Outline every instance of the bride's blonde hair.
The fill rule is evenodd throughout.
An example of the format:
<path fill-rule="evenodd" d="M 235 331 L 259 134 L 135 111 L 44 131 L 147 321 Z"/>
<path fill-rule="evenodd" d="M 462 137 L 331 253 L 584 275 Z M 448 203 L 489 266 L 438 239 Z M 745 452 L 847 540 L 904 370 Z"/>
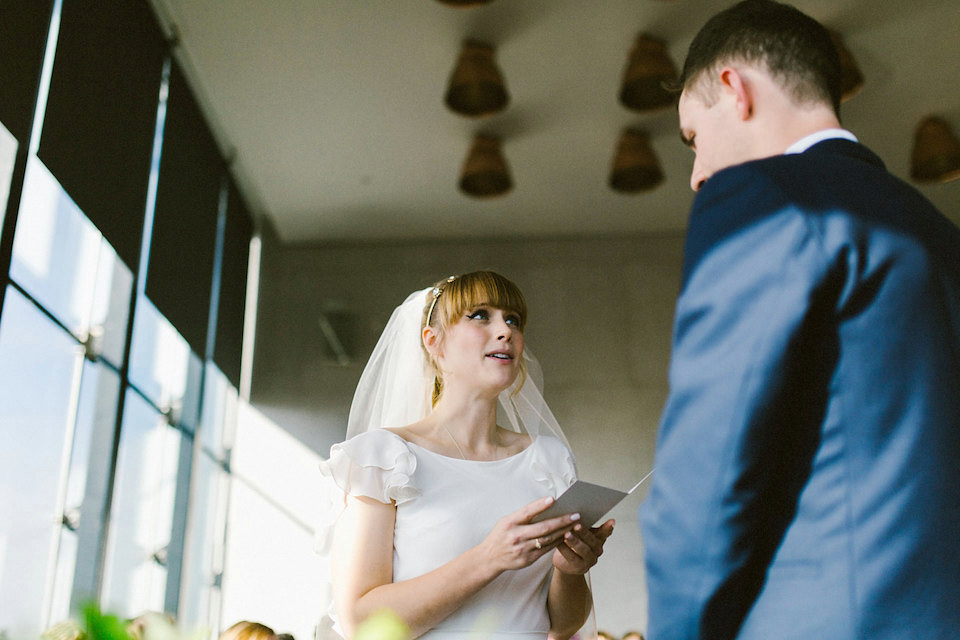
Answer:
<path fill-rule="evenodd" d="M 511 312 L 518 317 L 518 328 L 522 333 L 527 320 L 527 306 L 522 293 L 515 283 L 493 271 L 482 270 L 447 278 L 436 283 L 424 306 L 421 324 L 421 331 L 428 326 L 433 327 L 442 340 L 446 330 L 460 320 L 466 312 L 481 305 L 485 305 Z M 428 365 L 434 374 L 434 384 L 431 404 L 435 405 L 443 391 L 443 380 L 436 362 L 421 341 Z M 518 376 L 513 386 L 517 390 L 521 389 L 527 374 L 525 363 L 521 357 Z"/>

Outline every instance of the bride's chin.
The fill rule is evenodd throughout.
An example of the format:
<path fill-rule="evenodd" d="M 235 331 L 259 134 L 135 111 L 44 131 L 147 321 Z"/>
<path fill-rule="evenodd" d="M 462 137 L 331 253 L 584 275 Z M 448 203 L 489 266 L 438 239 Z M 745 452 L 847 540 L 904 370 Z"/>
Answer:
<path fill-rule="evenodd" d="M 512 386 L 519 376 L 519 367 L 511 367 L 509 371 L 501 370 L 495 378 L 491 375 L 489 371 L 472 373 L 467 377 L 461 378 L 461 383 L 479 389 L 486 390 L 491 397 L 495 397 Z M 454 384 L 449 376 L 448 378 L 449 384 Z"/>
<path fill-rule="evenodd" d="M 517 377 L 515 374 L 507 379 L 506 378 L 496 383 L 490 384 L 488 388 L 492 397 L 496 397 L 504 391 L 510 389 Z"/>
<path fill-rule="evenodd" d="M 518 377 L 520 371 L 514 370 L 500 390 L 500 392 L 504 391 L 510 388 L 514 384 Z"/>

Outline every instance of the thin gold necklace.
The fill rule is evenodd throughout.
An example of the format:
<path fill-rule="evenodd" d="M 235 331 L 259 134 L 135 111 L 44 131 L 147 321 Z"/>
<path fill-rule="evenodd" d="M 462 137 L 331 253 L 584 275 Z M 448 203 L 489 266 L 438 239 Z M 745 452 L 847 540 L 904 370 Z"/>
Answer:
<path fill-rule="evenodd" d="M 467 459 L 462 449 L 452 434 L 448 429 L 445 424 L 441 423 L 441 425 L 444 430 L 448 435 L 454 444 L 458 451 L 462 459 L 467 460 Z"/>
<path fill-rule="evenodd" d="M 454 444 L 463 460 L 468 460 L 462 449 L 458 443 L 456 439 L 446 426 L 445 423 L 441 423 L 441 425 L 444 430 L 448 435 Z M 494 459 L 498 459 L 499 447 L 499 443 L 495 444 Z"/>

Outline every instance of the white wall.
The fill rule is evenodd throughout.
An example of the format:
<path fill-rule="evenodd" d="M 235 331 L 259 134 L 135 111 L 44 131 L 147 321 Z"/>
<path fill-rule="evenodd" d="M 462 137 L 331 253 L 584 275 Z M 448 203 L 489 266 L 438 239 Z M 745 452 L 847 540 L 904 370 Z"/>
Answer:
<path fill-rule="evenodd" d="M 298 640 L 311 640 L 318 617 L 317 608 L 325 592 L 319 577 L 323 569 L 319 557 L 313 551 L 313 524 L 317 513 L 308 489 L 315 481 L 319 456 L 259 413 L 242 402 L 238 408 L 236 441 L 231 458 L 233 477 L 227 514 L 227 530 L 222 589 L 221 630 L 243 619 L 265 623 L 279 633 L 291 633 Z"/>
<path fill-rule="evenodd" d="M 483 268 L 494 269 L 515 281 L 524 292 L 530 309 L 526 340 L 543 365 L 546 383 L 545 395 L 573 445 L 582 478 L 626 489 L 650 469 L 657 423 L 665 395 L 673 308 L 679 284 L 682 240 L 680 236 L 567 240 L 505 241 L 275 248 L 264 264 L 252 396 L 255 406 L 311 450 L 325 456 L 331 444 L 343 438 L 352 393 L 365 360 L 390 312 L 408 293 L 448 275 Z M 636 509 L 646 491 L 638 491 L 614 511 L 618 523 L 601 562 L 593 572 L 599 627 L 618 635 L 630 629 L 646 627 L 646 601 Z M 330 361 L 316 317 L 325 306 L 344 307 L 353 315 L 344 339 L 355 344 L 359 357 L 346 368 Z"/>

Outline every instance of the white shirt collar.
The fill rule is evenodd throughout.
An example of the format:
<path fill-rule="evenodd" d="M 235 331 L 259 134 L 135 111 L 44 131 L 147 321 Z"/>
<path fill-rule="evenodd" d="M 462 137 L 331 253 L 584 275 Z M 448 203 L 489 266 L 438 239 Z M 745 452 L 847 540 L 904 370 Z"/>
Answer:
<path fill-rule="evenodd" d="M 829 139 L 846 139 L 858 143 L 858 139 L 850 132 L 844 129 L 836 128 L 821 130 L 808 135 L 795 142 L 786 149 L 784 154 L 789 154 L 802 153 L 814 145 L 822 141 Z"/>

